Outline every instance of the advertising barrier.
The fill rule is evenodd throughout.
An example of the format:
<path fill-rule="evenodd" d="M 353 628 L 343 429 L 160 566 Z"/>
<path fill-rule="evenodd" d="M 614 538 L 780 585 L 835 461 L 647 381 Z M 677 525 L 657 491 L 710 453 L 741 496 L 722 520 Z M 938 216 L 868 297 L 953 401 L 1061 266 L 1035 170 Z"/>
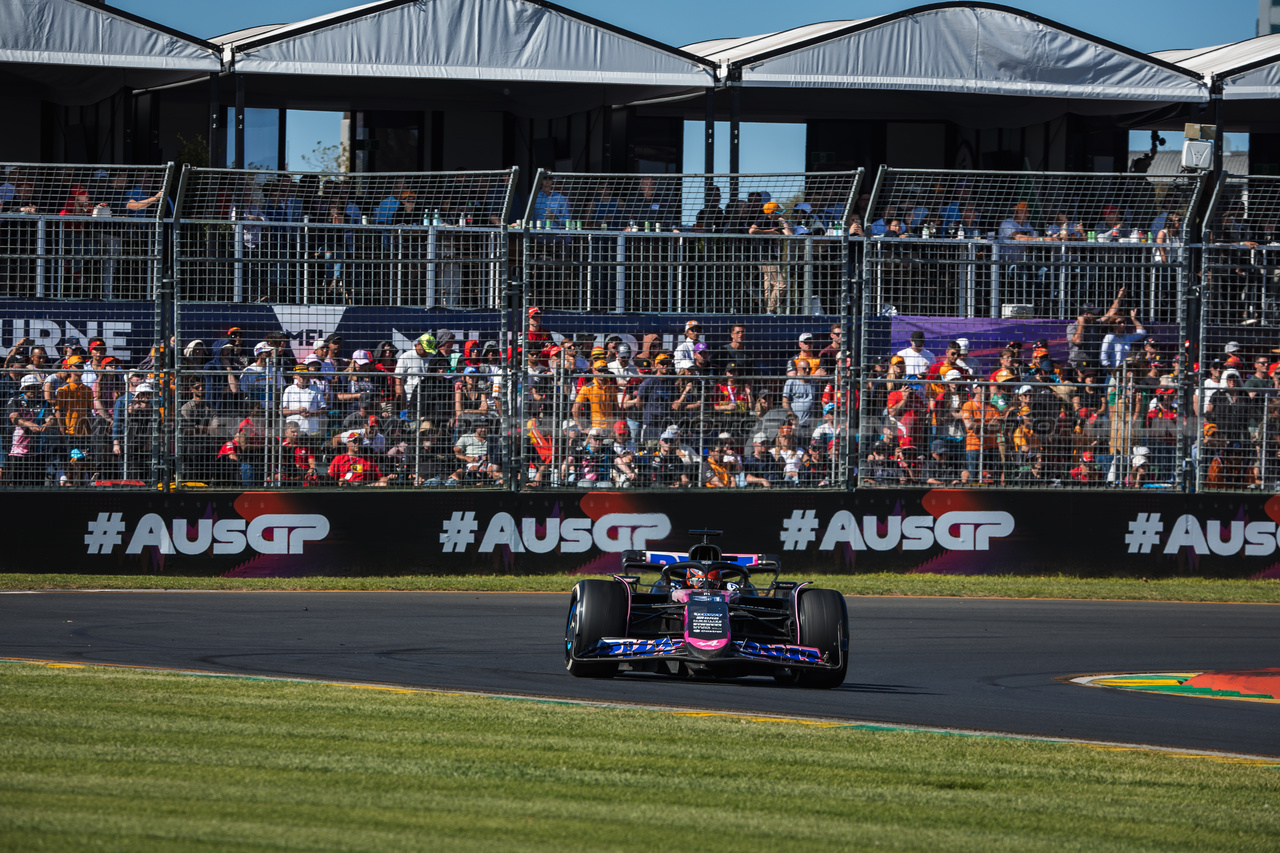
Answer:
<path fill-rule="evenodd" d="M 874 572 L 1163 577 L 1187 575 L 1230 578 L 1280 577 L 1280 496 L 1264 494 L 1208 496 L 1111 492 L 1077 493 L 1049 490 L 1031 494 L 939 489 L 924 491 L 888 490 L 843 494 L 791 491 L 781 500 L 768 490 L 725 494 L 710 502 L 696 492 L 487 493 L 468 491 L 365 494 L 358 502 L 340 491 L 279 492 L 61 493 L 55 520 L 9 543 L 0 570 L 228 577 L 328 575 L 608 573 L 619 569 L 620 552 L 634 549 L 685 550 L 693 541 L 689 528 L 721 529 L 720 545 L 733 553 L 778 554 L 786 573 L 869 573 Z M 29 510 L 33 495 L 13 490 L 0 495 L 12 518 Z"/>

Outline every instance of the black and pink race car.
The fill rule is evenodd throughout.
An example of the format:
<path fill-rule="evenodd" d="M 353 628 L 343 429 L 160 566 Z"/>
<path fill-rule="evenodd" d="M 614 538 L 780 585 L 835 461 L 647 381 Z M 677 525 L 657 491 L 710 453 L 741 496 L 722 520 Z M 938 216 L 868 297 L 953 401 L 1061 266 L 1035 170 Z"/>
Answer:
<path fill-rule="evenodd" d="M 568 671 L 578 677 L 608 678 L 626 670 L 690 677 L 734 678 L 769 674 L 778 681 L 813 688 L 835 688 L 844 682 L 848 661 L 848 615 L 843 595 L 834 590 L 814 588 L 807 582 L 779 582 L 779 561 L 770 555 L 726 555 L 706 538 L 720 532 L 699 530 L 689 532 L 704 539 L 686 553 L 624 551 L 623 572 L 610 579 L 583 579 L 572 591 L 566 626 L 565 660 Z M 761 590 L 753 579 L 753 572 L 772 571 L 773 579 Z M 657 573 L 656 581 L 641 583 L 641 573 Z"/>

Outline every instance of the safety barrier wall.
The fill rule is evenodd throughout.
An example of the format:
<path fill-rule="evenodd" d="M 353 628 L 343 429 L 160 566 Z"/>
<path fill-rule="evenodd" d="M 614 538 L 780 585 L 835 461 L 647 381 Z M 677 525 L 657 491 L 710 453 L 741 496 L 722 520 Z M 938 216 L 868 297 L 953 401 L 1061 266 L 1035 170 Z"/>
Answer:
<path fill-rule="evenodd" d="M 328 471 L 355 429 L 387 488 L 593 489 L 806 487 L 836 490 L 925 485 L 930 461 L 958 467 L 955 487 L 1087 487 L 1224 490 L 1270 488 L 1280 464 L 1270 444 L 1280 417 L 1271 382 L 1235 392 L 1213 373 L 1215 356 L 1271 363 L 1273 198 L 1280 183 L 1260 178 L 1228 179 L 1213 189 L 1204 245 L 1184 243 L 1179 228 L 1204 192 L 1199 176 L 1086 175 L 881 170 L 869 199 L 858 200 L 861 173 L 786 175 L 585 175 L 538 173 L 531 199 L 515 199 L 516 172 L 375 175 L 16 165 L 0 190 L 6 299 L 0 341 L 10 348 L 1 390 L 13 411 L 24 377 L 38 373 L 25 441 L 8 440 L 4 480 L 29 486 L 95 483 L 137 487 L 339 487 Z M 978 461 L 971 467 L 962 411 L 979 386 L 1000 417 L 978 419 Z M 294 367 L 307 364 L 318 415 L 290 415 L 284 406 Z M 222 449 L 247 417 L 249 466 L 232 471 Z M 203 428 L 181 417 L 200 387 L 215 410 Z M 461 459 L 456 447 L 483 423 L 484 461 Z M 91 378 L 89 393 L 59 390 L 78 369 Z M 68 371 L 54 369 L 78 344 L 88 361 Z M 316 476 L 294 469 L 303 446 L 316 457 Z M 287 419 L 318 430 L 288 443 Z M 1187 341 L 1198 342 L 1205 370 L 1195 374 Z M 155 395 L 141 407 L 129 388 L 146 383 Z M 1030 472 L 1036 447 L 1048 478 Z M 112 216 L 74 215 L 106 204 Z M 266 393 L 247 390 L 264 373 Z"/>
<path fill-rule="evenodd" d="M 788 579 L 811 573 L 920 572 L 963 574 L 1058 574 L 1130 577 L 1279 577 L 1277 527 L 1268 494 L 1189 495 L 1159 492 L 1046 490 L 1033 495 L 1002 489 L 979 494 L 959 489 L 870 489 L 847 493 L 792 492 L 785 501 L 768 491 L 733 490 L 709 502 L 700 492 L 562 493 L 371 489 L 357 501 L 337 492 L 314 489 L 286 494 L 270 491 L 91 492 L 65 489 L 45 531 L 38 520 L 31 535 L 15 536 L 0 558 L 0 572 L 52 571 L 242 577 L 315 575 L 608 573 L 620 571 L 622 550 L 685 551 L 702 537 L 688 535 L 692 528 L 723 530 L 716 542 L 729 554 L 776 554 Z M 16 518 L 49 499 L 48 493 L 0 490 L 0 507 Z"/>

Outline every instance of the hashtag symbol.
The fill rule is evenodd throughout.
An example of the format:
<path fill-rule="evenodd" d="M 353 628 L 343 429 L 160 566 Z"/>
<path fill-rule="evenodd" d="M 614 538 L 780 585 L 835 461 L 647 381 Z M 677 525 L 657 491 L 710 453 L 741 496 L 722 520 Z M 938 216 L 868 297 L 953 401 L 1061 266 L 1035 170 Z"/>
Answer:
<path fill-rule="evenodd" d="M 1149 554 L 1153 545 L 1158 545 L 1163 527 L 1159 513 L 1139 513 L 1136 520 L 1129 523 L 1129 532 L 1125 537 L 1125 541 L 1129 546 L 1128 553 L 1138 553 Z"/>
<path fill-rule="evenodd" d="M 816 510 L 797 510 L 793 511 L 792 515 L 783 522 L 783 527 L 780 537 L 783 543 L 783 549 L 788 551 L 803 550 L 815 540 L 819 522 L 816 516 Z"/>
<path fill-rule="evenodd" d="M 87 553 L 91 555 L 98 554 L 110 554 L 115 546 L 122 543 L 122 534 L 126 528 L 126 523 L 122 521 L 122 513 L 99 513 L 96 520 L 89 521 L 84 541 L 87 546 Z"/>
<path fill-rule="evenodd" d="M 478 527 L 474 512 L 454 512 L 451 518 L 443 521 L 443 531 L 440 535 L 440 540 L 443 552 L 465 552 L 468 544 L 475 543 L 475 532 Z"/>

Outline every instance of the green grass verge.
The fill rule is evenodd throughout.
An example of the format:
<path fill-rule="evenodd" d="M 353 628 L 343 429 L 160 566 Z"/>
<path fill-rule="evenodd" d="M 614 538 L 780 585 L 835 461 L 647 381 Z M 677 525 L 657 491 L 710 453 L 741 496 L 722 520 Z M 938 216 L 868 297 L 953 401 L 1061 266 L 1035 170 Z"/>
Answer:
<path fill-rule="evenodd" d="M 435 694 L 95 668 L 71 669 L 0 663 L 0 848 L 8 850 L 293 850 L 736 851 L 885 849 L 939 851 L 1272 851 L 1280 834 L 1280 764 L 990 738 L 893 731 Z"/>
<path fill-rule="evenodd" d="M 881 574 L 804 576 L 817 584 L 851 595 L 937 596 L 1069 599 L 1104 599 L 1211 602 L 1280 603 L 1280 580 L 1225 580 L 1190 578 L 1152 580 L 1079 578 L 1063 576 L 1035 577 L 1007 576 L 965 576 L 885 573 Z M 346 578 L 322 577 L 282 578 L 221 578 L 118 575 L 27 574 L 0 574 L 0 590 L 58 589 L 279 590 L 408 590 L 431 591 L 524 591 L 567 592 L 582 577 L 569 575 L 509 576 L 413 576 Z"/>

